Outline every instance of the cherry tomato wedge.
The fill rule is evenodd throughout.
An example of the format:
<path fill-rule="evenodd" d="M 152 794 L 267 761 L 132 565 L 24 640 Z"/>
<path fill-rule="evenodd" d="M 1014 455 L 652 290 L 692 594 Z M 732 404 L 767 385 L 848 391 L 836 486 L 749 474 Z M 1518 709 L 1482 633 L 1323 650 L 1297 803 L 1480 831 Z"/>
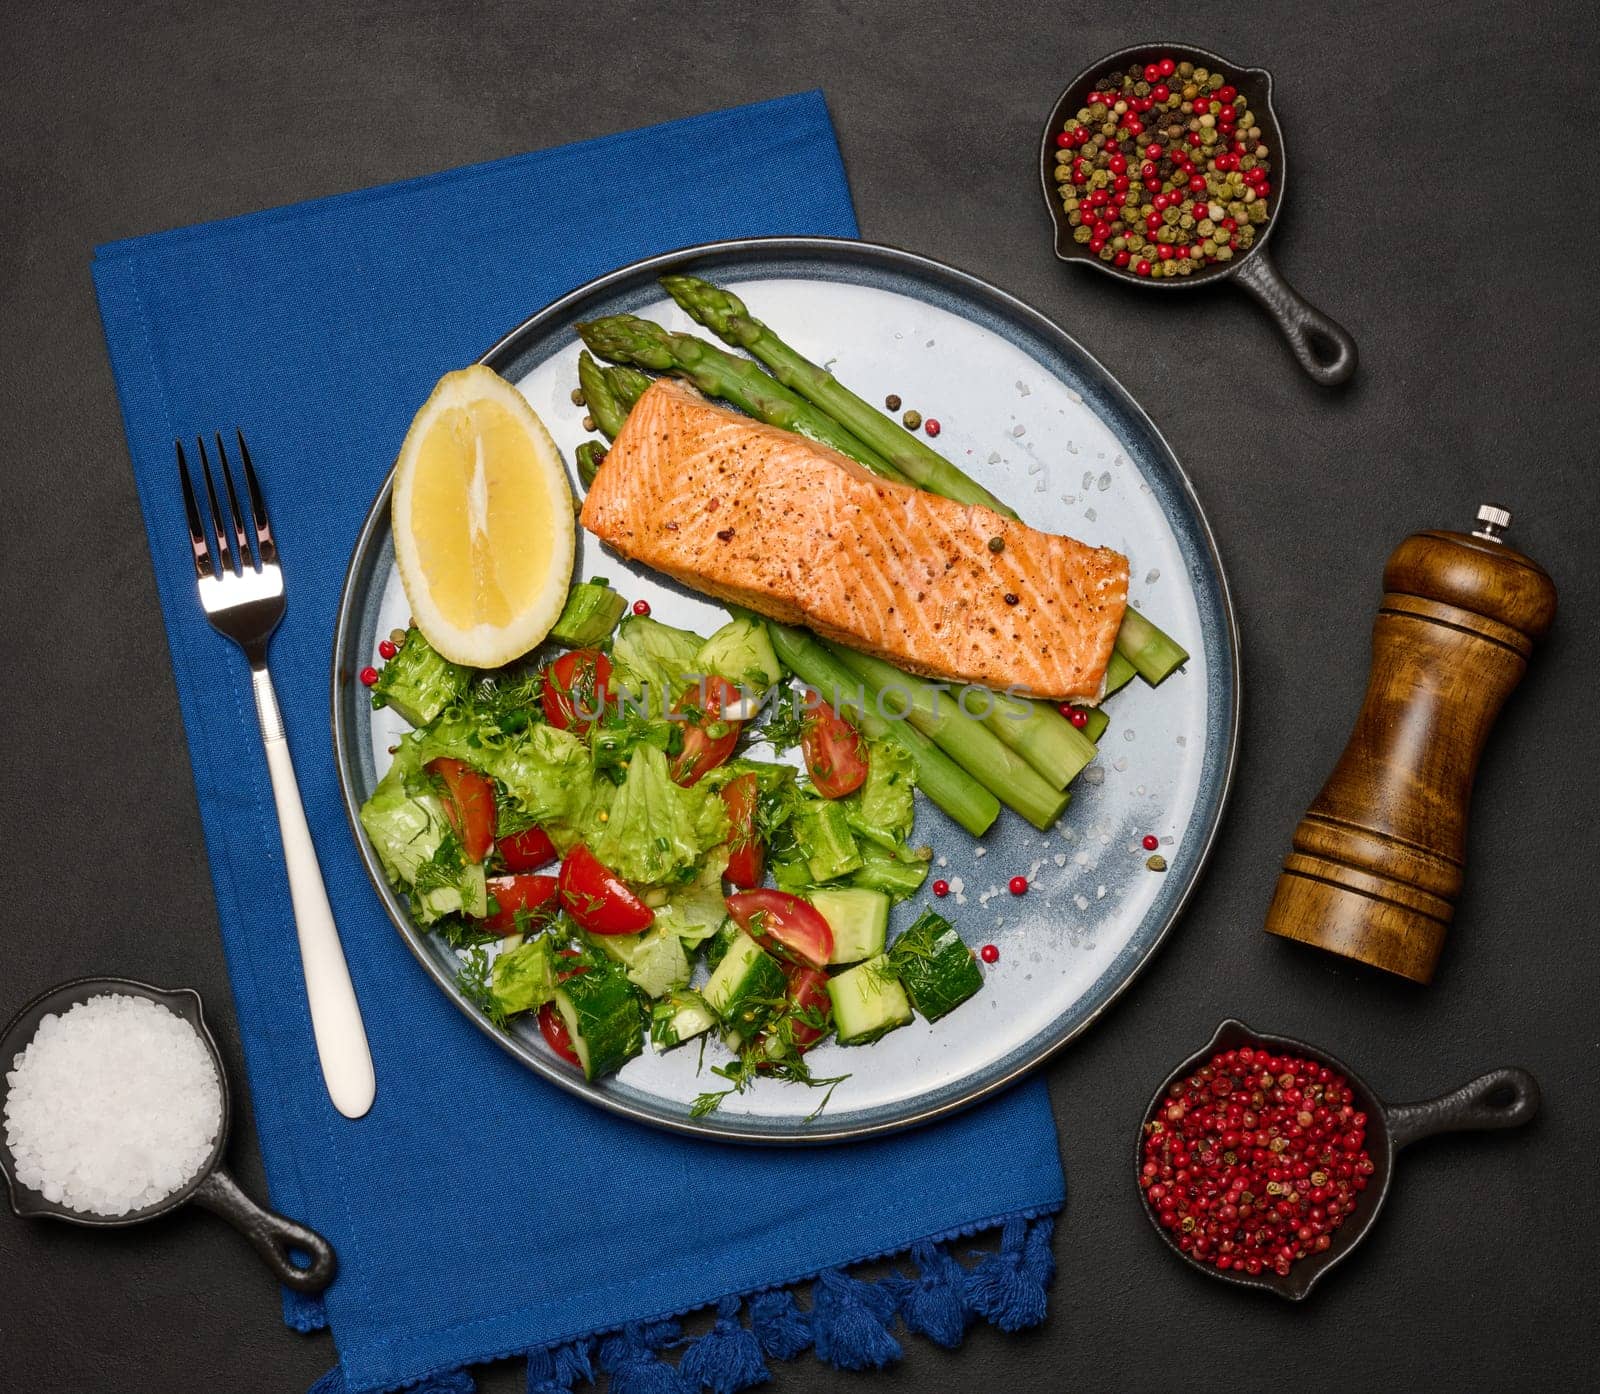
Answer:
<path fill-rule="evenodd" d="M 808 903 L 789 893 L 770 889 L 740 891 L 725 898 L 728 912 L 735 922 L 759 944 L 784 960 L 820 970 L 827 964 L 833 949 L 833 934 L 824 917 Z"/>
<path fill-rule="evenodd" d="M 496 902 L 498 908 L 481 922 L 485 929 L 503 935 L 518 933 L 518 911 L 526 912 L 522 919 L 531 928 L 551 919 L 559 907 L 557 878 L 549 875 L 519 874 L 488 878 L 487 889 Z"/>
<path fill-rule="evenodd" d="M 572 1048 L 570 1035 L 566 1024 L 553 1000 L 542 1005 L 538 1014 L 539 1028 L 546 1042 L 557 1055 L 571 1065 L 581 1069 L 581 1062 Z"/>
<path fill-rule="evenodd" d="M 568 853 L 560 868 L 559 881 L 561 903 L 582 928 L 592 933 L 607 935 L 634 933 L 647 928 L 653 921 L 654 913 L 617 875 L 601 863 L 581 842 Z"/>
<path fill-rule="evenodd" d="M 510 872 L 529 872 L 536 871 L 556 861 L 558 854 L 549 836 L 540 827 L 532 826 L 520 832 L 497 839 L 495 846 Z"/>
<path fill-rule="evenodd" d="M 765 845 L 755 825 L 759 791 L 757 777 L 754 773 L 741 775 L 731 780 L 719 791 L 732 827 L 729 858 L 724 876 L 731 884 L 742 889 L 750 889 L 760 886 L 765 868 Z"/>
<path fill-rule="evenodd" d="M 541 1033 L 553 1051 L 569 1063 L 581 1069 L 581 1062 L 572 1048 L 570 1036 L 565 1021 L 555 1003 L 551 1001 L 543 1004 L 538 1014 L 538 1022 Z M 580 975 L 589 971 L 585 965 L 557 972 L 557 981 L 564 981 L 570 977 Z M 558 951 L 561 958 L 570 959 L 578 956 L 575 950 L 568 948 Z"/>
<path fill-rule="evenodd" d="M 827 989 L 828 977 L 826 973 L 813 968 L 790 965 L 785 968 L 791 1010 L 782 1029 L 787 1039 L 799 1053 L 803 1053 L 825 1036 L 831 1024 L 831 997 Z"/>
<path fill-rule="evenodd" d="M 683 748 L 670 759 L 669 771 L 674 782 L 685 787 L 692 786 L 708 772 L 725 762 L 735 751 L 741 727 L 739 723 L 722 717 L 723 709 L 739 700 L 738 688 L 720 676 L 708 675 L 674 704 L 673 712 L 687 718 L 681 722 Z"/>
<path fill-rule="evenodd" d="M 802 719 L 801 747 L 807 769 L 818 792 L 826 798 L 841 798 L 860 788 L 868 772 L 867 752 L 857 730 L 811 689 L 807 689 L 805 714 Z"/>
<path fill-rule="evenodd" d="M 496 813 L 494 786 L 489 779 L 460 760 L 448 757 L 438 757 L 428 762 L 424 770 L 443 782 L 445 811 L 469 861 L 481 862 L 493 844 Z"/>
<path fill-rule="evenodd" d="M 611 700 L 610 679 L 613 670 L 610 658 L 594 649 L 578 649 L 562 654 L 546 667 L 541 698 L 545 717 L 551 725 L 583 735 L 597 721 Z"/>

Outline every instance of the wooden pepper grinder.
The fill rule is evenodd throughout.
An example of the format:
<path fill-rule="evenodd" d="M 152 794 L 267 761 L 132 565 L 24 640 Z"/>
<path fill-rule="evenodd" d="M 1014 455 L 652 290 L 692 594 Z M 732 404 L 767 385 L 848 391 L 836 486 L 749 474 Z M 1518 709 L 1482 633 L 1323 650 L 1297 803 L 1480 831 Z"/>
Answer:
<path fill-rule="evenodd" d="M 1266 930 L 1368 963 L 1421 983 L 1430 982 L 1463 880 L 1466 821 L 1474 775 L 1485 740 L 1503 702 L 1522 678 L 1534 643 L 1553 621 L 1557 592 L 1545 570 L 1501 541 L 1512 515 L 1487 504 L 1478 510 L 1479 529 L 1470 534 L 1428 530 L 1406 538 L 1390 556 L 1384 575 L 1385 590 L 1373 630 L 1373 664 L 1363 705 L 1346 748 L 1328 781 L 1299 824 L 1267 915 Z"/>

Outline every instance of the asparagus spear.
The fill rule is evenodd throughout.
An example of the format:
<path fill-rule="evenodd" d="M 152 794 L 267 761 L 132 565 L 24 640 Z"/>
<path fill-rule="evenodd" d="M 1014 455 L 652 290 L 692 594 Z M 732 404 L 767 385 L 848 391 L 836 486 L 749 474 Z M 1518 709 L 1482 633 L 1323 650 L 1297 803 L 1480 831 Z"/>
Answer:
<path fill-rule="evenodd" d="M 592 484 L 606 453 L 606 445 L 600 441 L 588 440 L 580 444 L 575 450 L 575 461 L 580 482 L 587 488 Z"/>
<path fill-rule="evenodd" d="M 1133 665 L 1120 650 L 1114 650 L 1105 672 L 1103 700 L 1126 686 L 1138 672 Z"/>
<path fill-rule="evenodd" d="M 1130 606 L 1125 611 L 1123 621 L 1117 637 L 1116 649 L 1150 685 L 1156 686 L 1188 660 L 1190 654 L 1141 613 Z"/>
<path fill-rule="evenodd" d="M 989 693 L 983 723 L 998 739 L 1021 756 L 1042 776 L 1055 787 L 1064 789 L 1095 757 L 1095 743 L 1069 722 L 1054 704 L 995 691 Z"/>
<path fill-rule="evenodd" d="M 779 381 L 813 403 L 886 458 L 912 482 L 932 492 L 961 502 L 981 504 L 1013 519 L 1020 515 L 990 494 L 947 459 L 842 384 L 825 369 L 804 358 L 753 315 L 736 295 L 693 276 L 666 276 L 660 282 L 676 302 L 697 321 L 734 346 L 745 349 L 772 371 Z M 1116 645 L 1148 683 L 1156 685 L 1189 658 L 1186 652 L 1148 620 L 1138 615 L 1130 631 L 1126 621 Z"/>
<path fill-rule="evenodd" d="M 605 379 L 602 368 L 588 352 L 580 352 L 578 364 L 579 382 L 588 412 L 598 429 L 609 439 L 614 439 L 620 430 L 627 413 L 615 397 Z"/>
<path fill-rule="evenodd" d="M 965 503 L 980 504 L 1013 519 L 1016 514 L 930 447 L 838 382 L 828 370 L 804 358 L 749 312 L 737 296 L 696 277 L 673 275 L 661 278 L 661 283 L 674 300 L 696 320 L 730 344 L 747 351 L 767 367 L 779 381 L 829 415 L 891 463 L 907 479 L 925 489 Z"/>
<path fill-rule="evenodd" d="M 905 676 L 884 660 L 823 641 L 831 655 L 866 685 L 868 698 L 876 713 L 900 714 L 996 796 L 1042 831 L 1053 826 L 1071 797 L 1051 785 L 1019 755 L 1007 747 L 983 722 L 967 714 L 950 694 L 922 680 Z"/>
<path fill-rule="evenodd" d="M 612 364 L 602 369 L 607 384 L 613 395 L 625 410 L 629 411 L 651 384 L 653 380 L 646 374 L 628 365 Z"/>
<path fill-rule="evenodd" d="M 864 733 L 871 738 L 891 738 L 907 749 L 915 765 L 917 784 L 930 799 L 972 835 L 981 835 L 999 814 L 999 801 L 928 739 L 904 720 L 884 718 L 865 697 L 864 685 L 811 634 L 768 620 L 765 625 L 779 659 L 801 680 L 839 708 L 849 710 Z"/>
<path fill-rule="evenodd" d="M 694 336 L 670 332 L 655 323 L 632 315 L 615 315 L 576 325 L 581 338 L 594 353 L 612 362 L 681 376 L 710 396 L 720 397 L 762 422 L 795 432 L 847 455 L 884 477 L 904 481 L 899 471 L 833 419 L 752 364 Z"/>

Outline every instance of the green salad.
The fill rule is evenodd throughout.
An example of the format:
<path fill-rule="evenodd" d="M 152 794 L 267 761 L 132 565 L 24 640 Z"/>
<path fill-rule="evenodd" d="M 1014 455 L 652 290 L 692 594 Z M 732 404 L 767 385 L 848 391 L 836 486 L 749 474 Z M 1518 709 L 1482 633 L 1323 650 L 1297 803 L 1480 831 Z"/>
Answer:
<path fill-rule="evenodd" d="M 797 682 L 779 650 L 793 650 L 796 633 L 742 614 L 706 637 L 633 613 L 605 581 L 578 583 L 548 644 L 532 662 L 479 674 L 446 661 L 417 629 L 407 630 L 371 690 L 374 705 L 391 708 L 412 727 L 392 749 L 393 763 L 361 810 L 361 822 L 388 879 L 406 898 L 413 920 L 458 949 L 461 987 L 497 1025 L 532 1012 L 550 1049 L 591 1079 L 614 1072 L 641 1051 L 719 1039 L 733 1056 L 711 1067 L 724 1083 L 695 1102 L 701 1114 L 762 1076 L 831 1087 L 808 1070 L 804 1054 L 830 1035 L 842 1045 L 866 1045 L 920 1015 L 935 1022 L 980 990 L 983 978 L 973 955 L 945 919 L 930 911 L 889 944 L 889 909 L 922 888 L 932 854 L 912 843 L 918 748 L 862 701 Z M 798 744 L 804 769 L 781 757 Z"/>

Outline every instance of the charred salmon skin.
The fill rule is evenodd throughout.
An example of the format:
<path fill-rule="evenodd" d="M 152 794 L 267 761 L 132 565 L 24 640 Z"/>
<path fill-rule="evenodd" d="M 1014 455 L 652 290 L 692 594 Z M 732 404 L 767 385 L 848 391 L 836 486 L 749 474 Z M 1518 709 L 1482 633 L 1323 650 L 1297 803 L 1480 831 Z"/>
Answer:
<path fill-rule="evenodd" d="M 1023 690 L 1035 698 L 1096 698 L 1126 604 L 1129 562 L 1122 554 L 1030 528 L 979 505 L 963 504 L 876 476 L 827 447 L 713 404 L 688 387 L 663 378 L 636 403 L 589 491 L 580 516 L 583 527 L 614 549 L 702 592 L 881 657 L 905 670 L 936 678 Z"/>

